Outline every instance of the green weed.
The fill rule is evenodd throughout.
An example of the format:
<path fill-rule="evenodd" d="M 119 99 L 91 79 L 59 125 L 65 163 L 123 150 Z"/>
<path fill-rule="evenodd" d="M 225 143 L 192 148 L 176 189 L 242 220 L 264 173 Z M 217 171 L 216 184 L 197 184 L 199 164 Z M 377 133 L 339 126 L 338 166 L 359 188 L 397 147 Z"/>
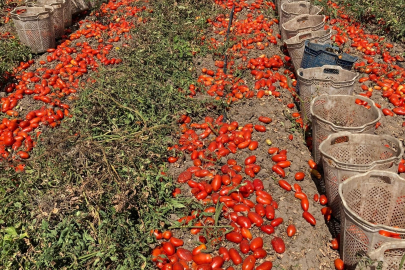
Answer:
<path fill-rule="evenodd" d="M 386 35 L 397 41 L 405 41 L 405 0 L 389 0 L 385 1 L 371 0 L 338 0 L 337 3 L 344 6 L 356 20 L 366 23 L 373 23 L 376 27 L 371 28 L 375 34 Z M 336 10 L 327 5 L 328 0 L 315 1 L 315 4 L 321 4 L 324 8 L 326 14 L 336 17 Z"/>

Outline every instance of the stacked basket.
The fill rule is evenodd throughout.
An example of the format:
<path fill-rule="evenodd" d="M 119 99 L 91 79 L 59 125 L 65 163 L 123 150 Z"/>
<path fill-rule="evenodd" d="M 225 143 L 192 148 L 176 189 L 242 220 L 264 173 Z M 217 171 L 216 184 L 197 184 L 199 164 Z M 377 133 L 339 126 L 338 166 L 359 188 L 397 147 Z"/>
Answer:
<path fill-rule="evenodd" d="M 36 2 L 27 2 L 25 6 L 15 8 L 11 13 L 12 18 L 20 39 L 22 43 L 31 48 L 32 53 L 41 53 L 46 51 L 47 49 L 55 47 L 55 38 L 59 38 L 63 35 L 65 27 L 69 27 L 72 23 L 72 14 L 74 14 L 85 10 L 89 8 L 89 3 L 83 0 L 39 0 Z"/>
<path fill-rule="evenodd" d="M 405 259 L 405 179 L 400 178 L 396 173 L 404 152 L 402 142 L 394 137 L 383 135 L 373 135 L 376 125 L 381 117 L 381 112 L 372 100 L 362 96 L 353 96 L 354 84 L 358 77 L 358 73 L 350 71 L 358 58 L 342 52 L 338 47 L 331 45 L 332 30 L 324 30 L 325 16 L 319 15 L 322 10 L 305 1 L 279 0 L 277 6 L 280 17 L 281 34 L 296 70 L 297 80 L 297 92 L 300 98 L 301 111 L 304 122 L 312 125 L 312 150 L 315 162 L 323 169 L 324 175 L 323 183 L 333 215 L 340 224 L 341 240 L 340 253 L 347 269 L 354 269 L 362 256 L 366 255 L 373 260 L 383 262 L 377 269 L 392 270 L 399 270 Z"/>

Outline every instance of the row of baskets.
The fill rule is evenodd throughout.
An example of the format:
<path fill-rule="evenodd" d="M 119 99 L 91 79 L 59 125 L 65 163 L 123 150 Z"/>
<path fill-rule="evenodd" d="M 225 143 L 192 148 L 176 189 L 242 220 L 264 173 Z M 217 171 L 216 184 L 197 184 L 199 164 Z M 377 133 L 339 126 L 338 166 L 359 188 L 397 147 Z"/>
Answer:
<path fill-rule="evenodd" d="M 325 16 L 319 15 L 322 9 L 306 1 L 280 0 L 275 4 L 279 10 L 281 34 L 296 69 L 297 81 L 297 90 L 299 94 L 302 116 L 306 123 L 312 122 L 312 130 L 313 142 L 312 149 L 314 160 L 321 165 L 324 172 L 324 185 L 329 204 L 336 219 L 340 221 L 341 242 L 340 253 L 347 269 L 354 269 L 361 258 L 366 255 L 373 260 L 382 261 L 382 270 L 399 270 L 405 263 L 405 180 L 396 173 L 404 152 L 402 142 L 394 137 L 374 134 L 376 123 L 381 119 L 381 113 L 373 101 L 365 97 L 353 95 L 354 84 L 359 74 L 350 70 L 358 58 L 342 52 L 339 48 L 331 45 L 332 30 L 324 30 Z"/>
<path fill-rule="evenodd" d="M 15 27 L 21 42 L 31 48 L 32 53 L 41 53 L 46 51 L 47 49 L 55 47 L 55 39 L 60 37 L 63 35 L 65 27 L 69 27 L 72 23 L 72 15 L 83 11 L 89 8 L 90 1 L 89 3 L 84 0 L 39 0 L 36 2 L 27 2 L 25 6 L 21 6 L 16 8 L 11 12 L 11 16 L 14 22 Z"/>

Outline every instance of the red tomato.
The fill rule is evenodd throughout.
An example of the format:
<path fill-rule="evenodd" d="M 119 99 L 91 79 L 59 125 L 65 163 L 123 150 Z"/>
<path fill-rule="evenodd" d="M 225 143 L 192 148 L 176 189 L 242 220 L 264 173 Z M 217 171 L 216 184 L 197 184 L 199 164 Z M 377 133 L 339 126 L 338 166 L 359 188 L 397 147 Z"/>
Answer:
<path fill-rule="evenodd" d="M 201 251 L 206 249 L 206 245 L 204 244 L 202 244 L 193 249 L 192 254 L 194 256 L 200 253 L 201 253 Z M 200 226 L 202 225 L 201 222 L 196 223 L 200 225 Z"/>
<path fill-rule="evenodd" d="M 224 260 L 225 261 L 229 261 L 230 257 L 228 250 L 224 247 L 220 247 L 218 251 L 219 252 L 219 256 L 220 254 Z"/>
<path fill-rule="evenodd" d="M 217 256 L 213 258 L 210 266 L 213 268 L 221 268 L 224 263 L 224 258 L 220 256 Z"/>
<path fill-rule="evenodd" d="M 258 214 L 254 212 L 249 212 L 248 215 L 249 220 L 253 223 L 258 227 L 260 227 L 263 223 L 263 218 Z"/>
<path fill-rule="evenodd" d="M 229 159 L 227 162 L 228 165 L 237 165 L 237 161 L 233 159 Z"/>
<path fill-rule="evenodd" d="M 169 241 L 170 241 L 170 242 L 174 247 L 178 247 L 183 245 L 184 243 L 184 241 L 180 239 L 173 237 L 171 237 Z"/>
<path fill-rule="evenodd" d="M 281 187 L 287 191 L 291 191 L 292 190 L 292 186 L 285 180 L 279 180 L 279 182 L 278 182 L 280 186 Z"/>
<path fill-rule="evenodd" d="M 275 231 L 273 226 L 269 225 L 263 225 L 260 227 L 261 231 L 262 231 L 267 234 L 271 234 L 275 232 L 273 231 Z"/>
<path fill-rule="evenodd" d="M 255 163 L 256 161 L 256 156 L 252 155 L 254 156 L 250 156 L 245 159 L 245 165 L 249 165 Z"/>
<path fill-rule="evenodd" d="M 299 199 L 301 200 L 306 199 L 307 199 L 307 197 L 305 193 L 296 191 L 294 196 Z"/>
<path fill-rule="evenodd" d="M 159 248 L 155 248 L 154 250 L 153 248 L 152 255 L 152 261 L 156 262 L 157 261 L 161 258 L 160 255 L 162 254 L 162 250 Z"/>
<path fill-rule="evenodd" d="M 226 238 L 227 240 L 235 243 L 239 243 L 241 242 L 243 238 L 241 234 L 236 232 L 231 232 L 227 234 L 226 233 Z"/>
<path fill-rule="evenodd" d="M 252 255 L 249 255 L 251 256 L 246 257 L 244 261 L 242 266 L 242 270 L 253 270 L 256 262 L 256 258 Z"/>
<path fill-rule="evenodd" d="M 303 180 L 305 176 L 304 172 L 297 172 L 295 175 L 295 180 L 300 181 L 302 181 Z"/>
<path fill-rule="evenodd" d="M 305 211 L 303 214 L 303 218 L 309 223 L 312 225 L 316 225 L 316 220 L 313 216 L 313 215 L 308 212 Z"/>
<path fill-rule="evenodd" d="M 266 218 L 269 220 L 273 220 L 275 217 L 275 208 L 271 205 L 267 205 L 265 209 L 266 211 Z"/>
<path fill-rule="evenodd" d="M 172 232 L 170 231 L 166 231 L 162 233 L 162 237 L 165 239 L 169 240 L 172 236 Z"/>
<path fill-rule="evenodd" d="M 344 262 L 339 258 L 337 259 L 335 259 L 334 263 L 336 270 L 344 270 Z"/>
<path fill-rule="evenodd" d="M 335 238 L 331 240 L 331 248 L 334 250 L 338 250 L 339 247 L 338 240 Z"/>
<path fill-rule="evenodd" d="M 282 161 L 286 161 L 287 160 L 287 156 L 284 154 L 276 154 L 278 155 L 274 155 L 272 158 L 272 161 L 277 162 L 277 163 Z"/>
<path fill-rule="evenodd" d="M 260 116 L 258 119 L 259 121 L 267 124 L 272 122 L 272 119 L 268 117 Z"/>
<path fill-rule="evenodd" d="M 272 201 L 272 196 L 267 192 L 263 190 L 257 190 L 256 193 L 257 196 L 260 196 L 268 199 Z"/>
<path fill-rule="evenodd" d="M 397 107 L 392 110 L 395 114 L 400 115 L 405 115 L 405 108 L 399 107 Z"/>
<path fill-rule="evenodd" d="M 308 161 L 308 164 L 311 169 L 313 169 L 317 168 L 317 165 L 312 159 Z"/>
<path fill-rule="evenodd" d="M 285 251 L 285 245 L 283 240 L 281 239 L 283 238 L 278 237 L 274 237 L 271 241 L 272 246 L 275 251 L 280 254 L 284 253 Z"/>
<path fill-rule="evenodd" d="M 323 207 L 321 210 L 322 215 L 331 214 L 332 212 L 331 208 L 329 207 Z"/>
<path fill-rule="evenodd" d="M 280 218 L 277 218 L 271 221 L 271 226 L 276 227 L 280 225 L 282 222 L 283 224 L 283 218 L 279 217 Z"/>
<path fill-rule="evenodd" d="M 162 244 L 162 248 L 165 254 L 169 256 L 173 255 L 175 253 L 175 249 L 173 245 L 169 242 L 165 242 Z"/>
<path fill-rule="evenodd" d="M 258 142 L 256 141 L 251 141 L 248 147 L 250 151 L 251 150 L 252 151 L 257 149 L 258 147 Z"/>
<path fill-rule="evenodd" d="M 177 255 L 180 259 L 185 261 L 188 262 L 192 261 L 192 259 L 193 255 L 192 255 L 191 251 L 188 250 L 183 248 L 177 248 L 176 255 L 177 253 Z"/>
<path fill-rule="evenodd" d="M 256 270 L 271 270 L 273 265 L 272 266 L 272 262 L 268 261 L 264 262 L 257 267 L 256 266 Z"/>
<path fill-rule="evenodd" d="M 212 188 L 215 192 L 219 190 L 221 187 L 222 183 L 222 179 L 221 175 L 215 175 L 211 183 Z"/>
<path fill-rule="evenodd" d="M 393 116 L 394 115 L 392 111 L 386 108 L 382 109 L 383 114 L 386 116 Z"/>
<path fill-rule="evenodd" d="M 159 231 L 155 229 L 156 230 L 152 230 L 151 233 L 152 234 L 155 236 L 156 240 L 158 240 L 162 239 L 162 233 Z"/>
<path fill-rule="evenodd" d="M 326 196 L 325 195 L 321 195 L 319 199 L 320 204 L 322 205 L 326 205 L 328 201 Z"/>
<path fill-rule="evenodd" d="M 249 140 L 245 140 L 247 141 L 242 142 L 237 145 L 238 148 L 241 149 L 247 148 L 250 144 L 252 142 Z"/>
<path fill-rule="evenodd" d="M 243 239 L 240 244 L 240 250 L 243 254 L 247 254 L 250 250 L 249 242 L 245 239 Z"/>
<path fill-rule="evenodd" d="M 193 261 L 198 265 L 204 264 L 208 264 L 212 262 L 212 256 L 210 254 L 206 253 L 200 253 L 194 256 L 193 257 Z"/>
<path fill-rule="evenodd" d="M 296 227 L 292 224 L 290 224 L 287 228 L 287 235 L 290 237 L 294 236 L 296 232 Z"/>
<path fill-rule="evenodd" d="M 242 258 L 238 252 L 235 248 L 231 248 L 229 251 L 230 258 L 234 264 L 234 265 L 238 265 L 242 263 Z"/>
<path fill-rule="evenodd" d="M 320 195 L 316 194 L 314 196 L 314 201 L 317 202 L 319 201 L 319 196 Z"/>
<path fill-rule="evenodd" d="M 183 270 L 185 269 L 183 265 L 179 262 L 175 262 L 172 267 L 172 270 Z"/>
<path fill-rule="evenodd" d="M 166 265 L 165 263 L 161 269 L 164 270 L 173 270 L 173 264 L 171 263 L 167 263 Z"/>
<path fill-rule="evenodd" d="M 307 198 L 303 198 L 302 200 L 301 198 L 301 206 L 303 210 L 304 211 L 308 211 L 309 207 L 309 200 Z"/>
<path fill-rule="evenodd" d="M 264 188 L 263 182 L 259 179 L 254 179 L 252 184 L 253 184 L 255 192 L 256 191 L 265 189 Z"/>
<path fill-rule="evenodd" d="M 293 187 L 296 193 L 297 192 L 302 192 L 302 189 L 300 185 L 296 183 L 293 185 Z"/>
<path fill-rule="evenodd" d="M 265 258 L 267 256 L 267 252 L 262 248 L 258 248 L 260 249 L 256 249 L 253 253 L 253 256 L 257 259 Z"/>
<path fill-rule="evenodd" d="M 233 208 L 234 211 L 237 212 L 246 212 L 250 211 L 250 207 L 246 206 L 248 205 L 242 204 L 236 204 Z"/>
<path fill-rule="evenodd" d="M 256 198 L 256 202 L 261 204 L 266 205 L 270 204 L 272 201 L 269 199 L 261 196 L 257 196 Z"/>
<path fill-rule="evenodd" d="M 286 168 L 290 166 L 291 164 L 291 162 L 289 161 L 280 161 L 282 162 L 278 162 L 276 165 L 281 167 L 282 168 Z"/>
<path fill-rule="evenodd" d="M 383 230 L 379 230 L 379 234 L 386 237 L 391 237 L 391 232 L 390 232 Z"/>
<path fill-rule="evenodd" d="M 272 147 L 268 149 L 268 153 L 271 155 L 273 155 L 273 154 L 278 152 L 279 150 L 280 149 L 276 147 Z"/>
<path fill-rule="evenodd" d="M 266 132 L 266 127 L 262 125 L 255 125 L 254 128 L 256 131 L 261 132 Z"/>
<path fill-rule="evenodd" d="M 398 167 L 398 173 L 405 173 L 405 165 L 402 163 L 400 163 Z"/>
<path fill-rule="evenodd" d="M 256 204 L 255 208 L 255 212 L 261 217 L 264 217 L 266 213 L 266 211 L 264 205 L 260 204 Z"/>
<path fill-rule="evenodd" d="M 17 151 L 17 154 L 20 158 L 24 159 L 28 159 L 30 156 L 27 152 L 23 151 L 19 151 L 18 153 Z"/>
<path fill-rule="evenodd" d="M 272 170 L 274 172 L 281 176 L 283 178 L 285 177 L 285 173 L 284 169 L 277 165 L 273 165 Z"/>
<path fill-rule="evenodd" d="M 181 189 L 179 188 L 174 188 L 176 189 L 172 192 L 172 196 L 175 197 L 180 194 L 181 194 Z"/>
<path fill-rule="evenodd" d="M 249 229 L 245 228 L 241 228 L 241 232 L 242 236 L 246 239 L 250 239 L 248 240 L 252 239 L 252 235 Z"/>
<path fill-rule="evenodd" d="M 253 239 L 250 243 L 250 248 L 252 251 L 256 251 L 255 250 L 263 247 L 263 239 L 261 237 L 257 237 Z"/>
<path fill-rule="evenodd" d="M 236 223 L 241 227 L 248 228 L 248 229 L 251 228 L 251 222 L 249 218 L 244 216 L 238 216 Z"/>
<path fill-rule="evenodd" d="M 169 157 L 168 160 L 169 163 L 174 163 L 179 159 L 176 157 Z"/>

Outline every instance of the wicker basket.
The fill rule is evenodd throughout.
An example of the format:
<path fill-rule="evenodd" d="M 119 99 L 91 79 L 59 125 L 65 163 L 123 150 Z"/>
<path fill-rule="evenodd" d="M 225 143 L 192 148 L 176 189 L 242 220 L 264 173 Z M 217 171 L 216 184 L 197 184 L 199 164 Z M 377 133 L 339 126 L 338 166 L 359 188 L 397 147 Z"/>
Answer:
<path fill-rule="evenodd" d="M 302 68 L 307 68 L 320 67 L 324 65 L 335 65 L 343 67 L 344 69 L 351 70 L 353 65 L 358 59 L 358 57 L 350 55 L 346 53 L 341 52 L 339 47 L 335 47 L 329 44 L 323 44 L 311 43 L 308 39 L 305 43 L 304 52 L 301 65 Z"/>
<path fill-rule="evenodd" d="M 324 94 L 314 99 L 311 103 L 312 126 L 313 144 L 313 148 L 312 150 L 315 163 L 321 163 L 320 144 L 331 134 L 346 131 L 351 133 L 362 134 L 373 134 L 375 129 L 375 124 L 380 120 L 381 116 L 380 110 L 376 107 L 374 102 L 367 98 L 360 96 L 338 95 L 326 95 Z M 369 109 L 355 103 L 357 99 L 367 102 L 370 107 Z"/>
<path fill-rule="evenodd" d="M 327 29 L 329 30 L 309 31 L 303 32 L 291 38 L 284 41 L 287 46 L 288 51 L 293 63 L 296 70 L 300 68 L 304 52 L 305 45 L 305 41 L 308 40 L 315 43 L 323 44 L 327 43 L 331 43 L 332 29 Z"/>
<path fill-rule="evenodd" d="M 89 9 L 90 8 L 89 1 L 81 0 L 71 0 L 71 12 L 72 14 L 76 14 Z"/>
<path fill-rule="evenodd" d="M 349 132 L 338 132 L 340 133 L 331 134 L 326 140 L 322 142 L 319 148 L 322 156 L 326 194 L 328 198 L 328 203 L 332 209 L 333 214 L 339 221 L 341 212 L 341 200 L 338 194 L 338 190 L 339 184 L 343 182 L 350 177 L 355 175 L 373 170 L 380 170 L 397 172 L 398 165 L 404 152 L 401 141 L 391 136 L 385 135 L 359 134 L 353 134 Z"/>
<path fill-rule="evenodd" d="M 297 91 L 300 95 L 301 101 L 301 109 L 303 118 L 305 122 L 310 122 L 312 118 L 310 113 L 311 101 L 316 97 L 323 94 L 338 95 L 350 95 L 353 93 L 354 83 L 358 77 L 357 73 L 345 70 L 337 66 L 326 65 L 322 67 L 305 69 L 301 68 L 297 69 Z"/>
<path fill-rule="evenodd" d="M 27 5 L 32 6 L 43 6 L 47 5 L 52 6 L 54 10 L 52 18 L 54 28 L 55 38 L 57 38 L 61 37 L 64 33 L 65 21 L 64 16 L 64 12 L 66 4 L 67 4 L 65 0 L 38 0 L 36 3 L 32 2 L 27 2 Z"/>
<path fill-rule="evenodd" d="M 64 20 L 64 26 L 67 27 L 71 26 L 72 24 L 72 10 L 71 4 L 72 6 L 71 0 L 65 0 L 66 2 L 64 8 L 63 14 Z"/>
<path fill-rule="evenodd" d="M 284 34 L 283 39 L 285 40 L 293 37 L 300 33 L 308 31 L 313 31 L 322 30 L 324 26 L 325 22 L 325 16 L 323 15 L 313 15 L 303 14 L 305 15 L 300 15 L 283 24 L 282 25 L 281 29 L 281 33 Z"/>
<path fill-rule="evenodd" d="M 21 6 L 16 8 L 11 12 L 11 16 L 13 20 L 21 42 L 31 48 L 32 53 L 41 53 L 46 51 L 47 49 L 55 47 L 55 37 L 53 23 L 52 18 L 53 10 L 52 6 L 36 7 Z M 25 10 L 27 11 L 18 15 L 18 12 Z"/>
<path fill-rule="evenodd" d="M 284 3 L 281 5 L 280 20 L 280 25 L 283 25 L 284 23 L 289 21 L 298 16 L 303 14 L 316 15 L 320 14 L 322 12 L 322 8 L 320 8 L 317 6 L 313 5 L 309 2 L 303 1 L 299 1 L 301 2 Z M 285 40 L 286 34 L 283 30 L 282 28 L 281 30 L 281 35 L 283 39 L 284 40 Z"/>
<path fill-rule="evenodd" d="M 304 0 L 276 0 L 275 4 L 277 8 L 277 12 L 280 13 L 281 13 L 281 5 L 285 3 L 290 3 L 295 2 L 306 1 Z M 309 2 L 308 0 L 307 2 Z"/>
<path fill-rule="evenodd" d="M 339 185 L 339 192 L 342 202 L 342 207 L 341 212 L 342 218 L 341 247 L 342 257 L 347 269 L 354 269 L 359 260 L 362 255 L 367 254 L 372 260 L 383 261 L 383 270 L 399 270 L 399 266 L 402 258 L 405 254 L 405 179 L 401 178 L 396 173 L 381 171 L 371 171 L 364 174 L 361 174 L 351 177 Z M 380 235 L 381 230 L 394 234 L 396 238 Z"/>

